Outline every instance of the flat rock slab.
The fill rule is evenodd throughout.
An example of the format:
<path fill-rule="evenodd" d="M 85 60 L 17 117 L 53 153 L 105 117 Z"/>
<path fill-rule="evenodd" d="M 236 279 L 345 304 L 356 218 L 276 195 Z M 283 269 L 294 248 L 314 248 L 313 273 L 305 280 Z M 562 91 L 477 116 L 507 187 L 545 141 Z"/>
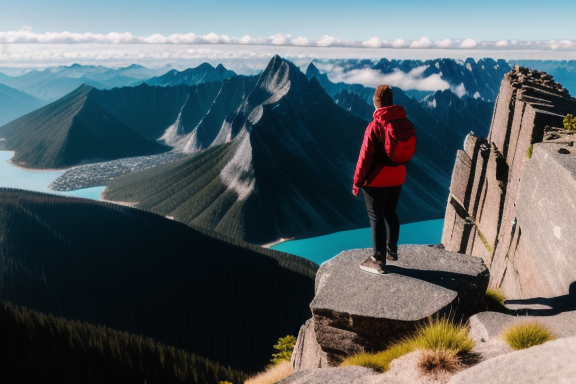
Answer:
<path fill-rule="evenodd" d="M 451 315 L 458 319 L 467 320 L 471 315 L 486 310 L 484 298 L 489 278 L 488 270 L 480 258 L 448 252 L 437 246 L 415 245 L 401 245 L 399 249 L 399 260 L 387 264 L 388 273 L 384 275 L 370 274 L 360 269 L 359 264 L 372 254 L 372 249 L 360 249 L 343 252 L 321 265 L 316 277 L 316 295 L 310 306 L 312 310 L 315 339 L 323 354 L 318 355 L 331 366 L 337 365 L 347 356 L 366 351 L 371 352 L 385 349 L 391 342 L 413 333 L 416 328 L 431 316 Z"/>
<path fill-rule="evenodd" d="M 279 384 L 360 384 L 365 383 L 368 377 L 377 376 L 376 372 L 368 368 L 353 366 L 337 368 L 328 368 L 305 370 L 299 371 L 278 383 Z"/>
<path fill-rule="evenodd" d="M 447 384 L 476 384 L 509 383 L 535 384 L 550 383 L 574 383 L 576 379 L 576 337 L 553 340 L 541 345 L 495 357 L 463 371 L 455 375 Z"/>
<path fill-rule="evenodd" d="M 399 250 L 399 261 L 387 261 L 387 268 L 390 273 L 383 275 L 370 274 L 360 269 L 359 264 L 372 254 L 372 249 L 358 249 L 343 252 L 321 265 L 316 277 L 316 295 L 311 304 L 312 311 L 326 309 L 366 317 L 381 318 L 405 321 L 417 321 L 428 317 L 453 304 L 460 292 L 459 288 L 472 284 L 482 290 L 481 295 L 485 292 L 488 276 L 488 270 L 480 258 L 449 252 L 437 247 L 417 245 L 400 245 Z"/>
<path fill-rule="evenodd" d="M 500 336 L 505 329 L 513 324 L 529 322 L 535 322 L 541 324 L 546 327 L 557 337 L 569 337 L 576 336 L 576 311 L 569 311 L 550 316 L 518 316 L 510 315 L 494 312 L 482 312 L 470 318 L 471 335 L 476 339 L 480 338 L 487 340 Z"/>

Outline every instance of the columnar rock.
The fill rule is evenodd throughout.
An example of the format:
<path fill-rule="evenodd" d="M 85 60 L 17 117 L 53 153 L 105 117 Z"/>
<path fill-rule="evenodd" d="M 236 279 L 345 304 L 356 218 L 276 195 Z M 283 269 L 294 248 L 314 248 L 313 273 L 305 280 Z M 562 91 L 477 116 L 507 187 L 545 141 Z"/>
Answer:
<path fill-rule="evenodd" d="M 314 315 L 300 331 L 292 362 L 296 370 L 336 366 L 346 357 L 364 351 L 371 352 L 383 350 L 392 342 L 410 334 L 429 317 L 448 315 L 464 320 L 476 313 L 485 309 L 484 295 L 488 284 L 488 270 L 481 259 L 449 252 L 435 246 L 401 245 L 399 249 L 399 261 L 387 262 L 390 273 L 383 275 L 368 274 L 359 268 L 359 264 L 373 252 L 369 249 L 345 251 L 321 265 L 316 277 L 315 297 L 310 306 Z"/>
<path fill-rule="evenodd" d="M 568 274 L 555 282 L 551 272 L 545 283 L 533 285 L 539 279 L 539 270 L 566 265 L 576 266 L 576 261 L 569 258 L 571 245 L 555 248 L 554 228 L 559 227 L 566 242 L 571 229 L 551 222 L 565 222 L 576 213 L 569 199 L 555 198 L 551 202 L 562 219 L 546 217 L 543 210 L 540 215 L 532 215 L 533 208 L 526 208 L 523 221 L 519 209 L 533 203 L 540 203 L 530 190 L 535 180 L 550 176 L 549 190 L 541 189 L 538 196 L 547 199 L 554 195 L 554 181 L 562 181 L 564 190 L 574 182 L 570 175 L 576 159 L 568 157 L 561 161 L 554 161 L 557 156 L 550 153 L 559 150 L 548 145 L 552 142 L 569 144 L 572 140 L 567 132 L 554 132 L 563 126 L 562 120 L 567 113 L 576 113 L 576 102 L 561 85 L 555 83 L 549 74 L 517 67 L 504 78 L 496 103 L 490 132 L 487 139 L 475 137 L 472 133 L 465 139 L 464 150 L 458 152 L 453 174 L 445 217 L 445 223 L 442 240 L 447 250 L 481 257 L 490 269 L 491 285 L 502 288 L 509 297 L 532 297 L 538 295 L 561 295 L 567 293 L 569 284 L 574 280 L 574 273 L 567 271 L 554 271 Z M 526 167 L 531 169 L 531 183 L 525 182 Z M 560 174 L 559 179 L 549 172 L 553 168 Z M 520 184 L 525 184 L 523 195 L 519 193 Z M 517 272 L 524 269 L 523 276 Z"/>

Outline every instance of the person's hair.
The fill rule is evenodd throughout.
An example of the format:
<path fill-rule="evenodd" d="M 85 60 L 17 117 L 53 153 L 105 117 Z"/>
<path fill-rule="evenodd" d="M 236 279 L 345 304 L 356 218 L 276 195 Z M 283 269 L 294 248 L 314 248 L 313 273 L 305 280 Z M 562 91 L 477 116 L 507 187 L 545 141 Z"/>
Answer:
<path fill-rule="evenodd" d="M 374 105 L 377 109 L 380 108 L 393 105 L 393 96 L 391 87 L 387 85 L 379 85 L 375 91 L 373 99 Z"/>

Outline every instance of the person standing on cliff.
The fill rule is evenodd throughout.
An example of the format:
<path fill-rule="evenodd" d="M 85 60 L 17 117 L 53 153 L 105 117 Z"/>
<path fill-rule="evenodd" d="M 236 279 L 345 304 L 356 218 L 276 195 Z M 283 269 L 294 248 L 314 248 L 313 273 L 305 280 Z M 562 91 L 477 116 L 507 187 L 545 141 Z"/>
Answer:
<path fill-rule="evenodd" d="M 374 254 L 360 264 L 360 268 L 368 272 L 379 274 L 385 274 L 386 259 L 397 260 L 398 256 L 397 250 L 400 228 L 400 222 L 396 211 L 402 187 L 406 178 L 406 165 L 391 162 L 384 145 L 386 139 L 385 128 L 388 122 L 398 119 L 406 119 L 406 111 L 402 106 L 394 105 L 392 89 L 387 85 L 379 85 L 376 90 L 373 99 L 376 110 L 373 114 L 373 119 L 366 128 L 353 180 L 353 193 L 356 197 L 361 189 L 363 194 L 371 227 Z"/>

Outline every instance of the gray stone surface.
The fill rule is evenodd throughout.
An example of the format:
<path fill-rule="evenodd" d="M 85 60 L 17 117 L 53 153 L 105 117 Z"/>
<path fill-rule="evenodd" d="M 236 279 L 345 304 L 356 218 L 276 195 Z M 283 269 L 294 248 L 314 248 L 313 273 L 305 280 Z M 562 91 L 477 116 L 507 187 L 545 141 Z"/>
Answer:
<path fill-rule="evenodd" d="M 348 366 L 350 367 L 334 368 L 327 368 L 307 370 L 301 370 L 276 384 L 363 384 L 367 378 L 377 375 L 377 373 L 370 369 L 356 366 Z"/>
<path fill-rule="evenodd" d="M 309 369 L 324 368 L 329 367 L 326 353 L 321 348 L 316 339 L 316 335 L 314 329 L 314 324 L 313 319 L 309 319 L 301 328 L 292 354 L 291 363 L 295 371 Z"/>
<path fill-rule="evenodd" d="M 541 345 L 495 357 L 463 371 L 457 374 L 450 380 L 448 384 L 468 384 L 511 383 L 534 384 L 552 383 L 557 384 L 572 384 L 576 382 L 576 337 L 553 340 Z"/>
<path fill-rule="evenodd" d="M 551 316 L 519 316 L 493 312 L 482 312 L 471 317 L 470 320 L 470 336 L 477 342 L 487 342 L 497 338 L 500 338 L 505 329 L 514 324 L 528 322 L 536 322 L 546 327 L 558 338 L 572 337 L 576 335 L 576 311 L 570 311 Z"/>
<path fill-rule="evenodd" d="M 452 180 L 442 240 L 448 250 L 470 254 L 482 258 L 490 270 L 490 286 L 501 288 L 506 296 L 514 298 L 553 297 L 565 295 L 576 280 L 574 243 L 576 228 L 567 224 L 574 221 L 574 175 L 566 171 L 568 162 L 574 151 L 565 147 L 571 154 L 563 155 L 556 154 L 550 158 L 564 157 L 564 166 L 549 159 L 543 162 L 537 147 L 549 144 L 545 137 L 548 127 L 561 127 L 563 117 L 576 109 L 576 99 L 570 97 L 568 93 L 547 74 L 518 67 L 504 77 L 496 104 L 488 142 L 490 149 L 488 161 L 484 146 L 475 144 L 473 140 L 465 140 L 464 151 L 470 160 L 470 164 L 458 153 Z M 533 145 L 532 158 L 527 155 Z M 466 228 L 467 223 L 472 223 L 474 227 Z M 468 167 L 471 174 L 465 174 Z"/>
<path fill-rule="evenodd" d="M 359 264 L 373 252 L 369 249 L 360 249 L 343 252 L 321 265 L 316 277 L 316 295 L 311 304 L 316 340 L 326 355 L 329 366 L 334 366 L 340 363 L 344 357 L 363 351 L 374 351 L 383 350 L 392 341 L 412 333 L 418 325 L 432 315 L 452 314 L 457 318 L 467 318 L 473 314 L 485 310 L 484 294 L 489 277 L 487 269 L 482 260 L 474 257 L 448 252 L 435 246 L 400 245 L 399 250 L 399 261 L 388 262 L 389 274 L 383 275 L 368 274 L 359 268 Z M 307 351 L 297 352 L 304 355 Z M 306 338 L 311 332 L 305 332 Z"/>
<path fill-rule="evenodd" d="M 548 142 L 534 145 L 532 158 L 526 163 L 516 202 L 516 215 L 522 231 L 519 248 L 512 263 L 506 267 L 515 273 L 510 276 L 516 279 L 513 285 L 509 277 L 505 283 L 507 296 L 515 298 L 548 297 L 556 297 L 568 294 L 570 287 L 576 280 L 576 253 L 575 249 L 576 229 L 576 148 Z M 560 148 L 572 149 L 572 153 L 568 154 L 557 153 Z M 569 141 L 564 139 L 564 143 Z"/>
<path fill-rule="evenodd" d="M 408 321 L 415 321 L 425 318 L 450 305 L 457 298 L 458 290 L 457 278 L 464 284 L 473 284 L 481 290 L 487 276 L 486 266 L 477 258 L 449 252 L 435 246 L 401 245 L 399 249 L 399 261 L 387 261 L 387 267 L 391 273 L 384 275 L 373 275 L 360 270 L 358 266 L 364 259 L 372 254 L 371 249 L 362 249 L 346 251 L 321 265 L 316 278 L 316 295 L 311 304 L 312 311 L 326 309 L 369 317 Z"/>

